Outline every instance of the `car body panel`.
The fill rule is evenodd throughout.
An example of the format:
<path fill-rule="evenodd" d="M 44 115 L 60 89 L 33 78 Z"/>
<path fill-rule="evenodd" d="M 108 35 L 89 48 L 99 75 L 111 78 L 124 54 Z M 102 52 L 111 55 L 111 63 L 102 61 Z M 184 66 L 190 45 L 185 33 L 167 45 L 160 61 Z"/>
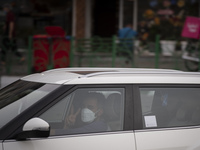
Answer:
<path fill-rule="evenodd" d="M 132 83 L 137 84 L 200 84 L 200 75 L 198 76 L 193 76 L 191 79 L 191 76 L 186 77 L 176 76 L 177 77 L 162 75 L 164 74 L 153 76 L 138 74 L 137 76 L 135 75 L 124 76 L 123 80 L 122 77 L 118 76 L 119 77 L 114 76 L 105 78 L 107 77 L 104 76 L 100 77 L 86 78 L 78 80 L 72 80 L 65 83 L 66 84 L 104 84 L 128 84 Z"/>
<path fill-rule="evenodd" d="M 11 149 L 20 150 L 28 150 L 26 149 L 33 150 L 38 149 L 45 150 L 56 150 L 54 149 L 64 150 L 68 149 L 69 150 L 77 150 L 81 149 L 88 150 L 109 150 L 111 149 L 120 150 L 124 149 L 129 150 L 135 150 L 135 141 L 133 132 L 129 131 L 131 132 L 112 133 L 88 135 L 70 136 L 65 136 L 55 137 L 44 139 L 33 139 L 26 141 L 13 141 L 9 140 L 4 142 L 4 150 L 13 150 Z"/>
<path fill-rule="evenodd" d="M 138 131 L 135 132 L 135 136 L 137 143 L 137 150 L 165 150 L 163 149 L 170 150 L 196 150 L 200 149 L 199 138 L 200 140 L 200 128 L 173 128 L 175 129 L 170 129 L 154 130 Z"/>
<path fill-rule="evenodd" d="M 55 69 L 51 71 L 48 71 L 31 75 L 21 78 L 21 80 L 37 82 L 45 83 L 62 84 L 118 84 L 125 83 L 123 84 L 130 83 L 138 83 L 142 84 L 147 83 L 160 83 L 185 84 L 200 84 L 200 73 L 186 72 L 172 70 L 158 69 L 131 69 L 123 68 L 125 69 L 119 68 L 104 68 L 106 69 L 100 68 L 95 69 L 81 68 L 79 72 L 78 69 L 74 69 L 68 68 L 70 69 Z"/>
<path fill-rule="evenodd" d="M 3 145 L 1 140 L 0 145 L 0 150 L 3 150 Z"/>
<path fill-rule="evenodd" d="M 56 69 L 27 76 L 20 79 L 25 81 L 46 83 L 62 85 L 55 93 L 52 93 L 40 101 L 19 117 L 12 120 L 9 125 L 13 132 L 4 135 L 6 135 L 2 148 L 4 150 L 24 150 L 28 149 L 33 150 L 53 150 L 57 149 L 62 150 L 71 149 L 76 150 L 80 149 L 93 150 L 112 149 L 119 150 L 123 149 L 130 150 L 196 150 L 200 149 L 199 138 L 200 140 L 200 126 L 191 124 L 187 125 L 177 125 L 164 127 L 155 125 L 155 119 L 151 121 L 151 117 L 156 118 L 156 114 L 150 111 L 147 123 L 152 123 L 154 126 L 144 126 L 141 98 L 139 88 L 143 87 L 147 88 L 149 87 L 158 88 L 158 91 L 162 91 L 161 88 L 165 89 L 165 87 L 169 88 L 197 88 L 196 96 L 195 100 L 199 98 L 198 90 L 200 89 L 200 73 L 187 72 L 165 69 L 146 69 L 140 68 L 136 69 L 132 68 L 65 68 L 63 69 Z M 24 123 L 25 122 L 33 117 L 38 117 L 43 113 L 60 101 L 80 88 L 84 88 L 84 90 L 91 88 L 93 90 L 97 88 L 121 88 L 125 89 L 124 104 L 123 127 L 118 130 L 111 130 L 99 132 L 75 133 L 67 135 L 59 134 L 60 136 L 51 134 L 48 138 L 33 138 L 22 141 L 18 141 L 14 138 L 16 134 L 20 132 Z M 158 102 L 167 102 L 165 98 L 166 93 L 159 92 L 161 93 L 159 97 L 157 97 Z M 189 95 L 186 99 L 189 103 L 193 100 L 187 92 L 181 92 Z M 180 116 L 184 116 L 183 112 L 181 112 Z M 15 122 L 19 122 L 17 128 Z M 178 95 L 176 92 L 171 95 Z M 148 95 L 145 100 L 149 100 Z M 158 106 L 162 109 L 167 108 Z M 200 109 L 196 111 L 200 113 Z M 146 95 L 150 94 L 147 91 Z M 193 89 L 191 89 L 194 94 Z M 197 112 L 197 117 L 199 116 Z"/>

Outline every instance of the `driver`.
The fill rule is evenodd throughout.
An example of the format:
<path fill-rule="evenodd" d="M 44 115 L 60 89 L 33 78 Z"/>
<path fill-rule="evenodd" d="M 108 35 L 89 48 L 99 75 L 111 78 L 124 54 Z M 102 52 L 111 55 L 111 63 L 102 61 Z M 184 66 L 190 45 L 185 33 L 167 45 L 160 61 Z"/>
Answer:
<path fill-rule="evenodd" d="M 74 112 L 74 108 L 72 105 L 70 112 L 70 113 L 66 118 L 64 129 L 58 131 L 55 133 L 62 133 L 60 134 L 66 133 L 70 134 L 71 133 L 81 133 L 98 132 L 107 131 L 108 127 L 103 118 L 103 106 L 105 99 L 103 95 L 99 93 L 90 93 L 84 98 L 83 102 L 82 107 L 78 109 L 78 110 Z M 74 128 L 75 123 L 79 122 L 78 121 L 79 115 L 80 117 L 80 119 L 83 124 L 81 127 L 76 127 Z"/>

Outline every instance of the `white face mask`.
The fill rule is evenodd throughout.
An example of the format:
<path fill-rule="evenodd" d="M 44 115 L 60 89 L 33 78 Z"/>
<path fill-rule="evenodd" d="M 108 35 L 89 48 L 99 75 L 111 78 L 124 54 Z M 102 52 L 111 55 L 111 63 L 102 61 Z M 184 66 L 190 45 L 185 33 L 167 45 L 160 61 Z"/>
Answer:
<path fill-rule="evenodd" d="M 95 117 L 96 118 L 95 114 L 98 112 L 95 113 L 89 109 L 87 108 L 83 108 L 81 111 L 81 120 L 86 123 L 91 123 L 93 121 L 94 121 Z"/>

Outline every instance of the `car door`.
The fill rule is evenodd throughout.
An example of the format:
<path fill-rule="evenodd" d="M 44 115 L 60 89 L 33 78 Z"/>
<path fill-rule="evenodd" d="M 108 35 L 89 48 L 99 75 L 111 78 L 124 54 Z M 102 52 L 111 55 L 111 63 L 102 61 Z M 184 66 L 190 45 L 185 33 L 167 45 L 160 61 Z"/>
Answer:
<path fill-rule="evenodd" d="M 141 107 L 141 121 L 142 119 L 141 129 L 135 130 L 135 136 L 137 143 L 137 150 L 148 150 L 152 149 L 157 150 L 165 149 L 170 150 L 195 150 L 200 149 L 199 138 L 200 140 L 200 91 L 200 86 L 173 86 L 175 85 L 169 86 L 158 86 L 157 87 L 141 86 L 139 88 Z"/>
<path fill-rule="evenodd" d="M 3 144 L 4 150 L 9 150 L 13 149 L 18 150 L 23 150 L 27 149 L 32 150 L 38 149 L 36 150 L 53 150 L 57 149 L 61 150 L 72 149 L 85 149 L 89 150 L 100 149 L 112 149 L 119 150 L 124 149 L 131 150 L 135 150 L 135 143 L 134 134 L 132 128 L 132 113 L 127 112 L 126 108 L 130 106 L 125 104 L 131 104 L 127 101 L 131 101 L 131 97 L 129 91 L 131 86 L 108 86 L 93 87 L 90 86 L 86 87 L 77 87 L 71 92 L 59 98 L 56 103 L 51 104 L 35 116 L 38 117 L 48 122 L 51 128 L 50 136 L 47 138 L 35 138 L 27 139 L 23 141 L 16 141 L 15 139 L 5 140 Z M 92 101 L 91 99 L 95 99 L 96 105 L 97 110 L 94 111 L 93 120 L 91 121 L 92 115 L 84 120 L 84 111 L 87 106 L 87 113 L 91 114 L 93 110 L 94 105 L 85 105 L 88 98 Z"/>

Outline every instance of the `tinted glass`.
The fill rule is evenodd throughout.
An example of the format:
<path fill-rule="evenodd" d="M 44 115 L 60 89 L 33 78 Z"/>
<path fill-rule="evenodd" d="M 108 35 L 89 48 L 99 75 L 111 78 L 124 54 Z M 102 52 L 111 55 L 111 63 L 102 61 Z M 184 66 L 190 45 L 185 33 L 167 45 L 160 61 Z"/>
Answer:
<path fill-rule="evenodd" d="M 16 82 L 1 90 L 0 91 L 0 127 L 4 126 L 7 123 L 25 110 L 45 96 L 54 90 L 59 86 L 57 85 L 53 85 L 41 83 L 38 83 L 23 81 L 20 80 Z"/>
<path fill-rule="evenodd" d="M 52 107 L 45 112 L 39 117 L 45 120 L 50 124 L 51 128 L 51 135 L 75 134 L 84 133 L 104 132 L 111 131 L 118 131 L 123 129 L 124 99 L 124 89 L 120 88 L 86 88 L 82 89 L 79 89 L 70 94 L 62 99 Z"/>
<path fill-rule="evenodd" d="M 142 107 L 143 127 L 146 128 L 172 127 L 182 127 L 186 126 L 199 125 L 200 123 L 200 88 L 140 88 L 140 94 Z"/>

